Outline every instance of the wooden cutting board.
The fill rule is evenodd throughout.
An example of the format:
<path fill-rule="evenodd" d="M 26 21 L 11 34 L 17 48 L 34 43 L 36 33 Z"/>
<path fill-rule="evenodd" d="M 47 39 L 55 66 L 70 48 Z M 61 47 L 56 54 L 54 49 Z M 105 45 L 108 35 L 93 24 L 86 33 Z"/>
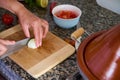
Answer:
<path fill-rule="evenodd" d="M 36 49 L 31 49 L 26 46 L 22 48 L 22 49 L 15 53 L 9 56 L 12 60 L 16 63 L 26 71 L 32 76 L 35 78 L 38 78 L 39 77 L 50 69 L 52 68 L 67 58 L 74 53 L 75 49 L 74 47 L 67 43 L 63 40 L 50 32 L 49 31 L 45 39 L 43 39 L 43 43 L 42 46 Z M 21 25 L 17 25 L 13 27 L 0 33 L 0 38 L 6 39 L 13 40 L 17 41 L 25 38 L 25 36 L 20 26 Z"/>

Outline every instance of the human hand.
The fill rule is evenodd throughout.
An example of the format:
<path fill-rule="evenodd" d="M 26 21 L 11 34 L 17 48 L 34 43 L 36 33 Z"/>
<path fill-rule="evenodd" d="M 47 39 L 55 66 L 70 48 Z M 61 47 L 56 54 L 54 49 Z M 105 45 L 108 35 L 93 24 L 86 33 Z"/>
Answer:
<path fill-rule="evenodd" d="M 49 26 L 47 21 L 43 19 L 41 19 L 33 14 L 28 10 L 24 7 L 25 6 L 16 0 L 0 0 L 0 7 L 4 8 L 10 11 L 18 16 L 19 20 L 20 23 L 24 32 L 27 37 L 30 37 L 30 34 L 29 29 L 32 28 L 32 31 L 33 29 L 36 45 L 37 47 L 41 46 L 42 42 L 42 40 L 46 35 L 48 31 Z M 5 4 L 8 3 L 10 4 Z"/>
<path fill-rule="evenodd" d="M 45 38 L 48 31 L 49 25 L 47 21 L 43 19 L 41 19 L 33 14 L 29 11 L 26 9 L 23 10 L 22 9 L 20 13 L 18 13 L 18 17 L 21 25 L 24 32 L 27 37 L 30 37 L 30 34 L 29 29 L 32 28 L 32 30 L 33 30 L 36 43 L 37 48 L 38 47 L 42 45 L 42 39 Z"/>
<path fill-rule="evenodd" d="M 6 40 L 0 39 L 0 56 L 4 54 L 7 50 L 6 45 L 14 45 L 15 43 L 15 41 Z"/>

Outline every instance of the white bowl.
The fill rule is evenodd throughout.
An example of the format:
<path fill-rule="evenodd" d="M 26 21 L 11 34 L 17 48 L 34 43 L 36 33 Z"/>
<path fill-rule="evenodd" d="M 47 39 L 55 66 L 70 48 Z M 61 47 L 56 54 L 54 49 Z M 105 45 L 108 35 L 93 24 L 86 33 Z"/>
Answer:
<path fill-rule="evenodd" d="M 71 28 L 77 25 L 80 19 L 80 17 L 82 13 L 82 11 L 77 7 L 73 5 L 67 4 L 61 4 L 63 5 L 59 5 L 53 8 L 52 12 L 53 18 L 55 22 L 59 27 L 64 28 Z M 77 17 L 70 19 L 64 19 L 56 16 L 55 13 L 59 11 L 61 11 L 62 10 L 68 10 L 76 13 L 74 14 L 77 14 Z"/>

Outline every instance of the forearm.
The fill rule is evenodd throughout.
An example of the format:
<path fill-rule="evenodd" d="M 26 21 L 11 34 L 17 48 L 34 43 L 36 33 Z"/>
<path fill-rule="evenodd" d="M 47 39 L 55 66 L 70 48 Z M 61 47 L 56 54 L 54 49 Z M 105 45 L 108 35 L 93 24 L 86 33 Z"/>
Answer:
<path fill-rule="evenodd" d="M 20 3 L 16 0 L 0 0 L 0 7 L 1 7 L 8 10 L 13 13 L 17 15 L 18 15 L 18 13 L 24 9 L 26 8 Z"/>

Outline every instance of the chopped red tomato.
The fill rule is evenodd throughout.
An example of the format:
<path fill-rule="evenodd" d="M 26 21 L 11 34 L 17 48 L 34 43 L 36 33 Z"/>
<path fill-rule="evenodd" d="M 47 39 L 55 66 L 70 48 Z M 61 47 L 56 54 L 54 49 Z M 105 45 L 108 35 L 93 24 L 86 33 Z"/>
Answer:
<path fill-rule="evenodd" d="M 56 11 L 55 15 L 60 18 L 66 19 L 70 19 L 78 17 L 77 16 L 77 14 L 75 12 L 66 10 L 62 10 L 57 12 Z"/>

